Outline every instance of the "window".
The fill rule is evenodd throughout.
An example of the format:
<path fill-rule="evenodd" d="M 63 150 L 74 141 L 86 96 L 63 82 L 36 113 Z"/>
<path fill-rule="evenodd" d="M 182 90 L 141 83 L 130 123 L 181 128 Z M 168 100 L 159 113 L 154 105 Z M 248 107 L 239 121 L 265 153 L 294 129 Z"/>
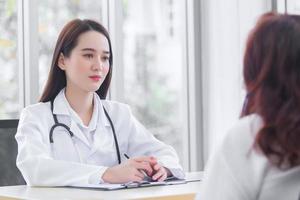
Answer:
<path fill-rule="evenodd" d="M 184 93 L 185 87 L 183 76 L 186 65 L 184 62 L 185 58 L 184 45 L 184 34 L 185 24 L 184 6 L 183 1 L 163 0 L 123 0 L 123 38 L 124 86 L 124 101 L 130 105 L 134 114 L 157 138 L 174 147 L 182 160 L 184 155 L 183 142 L 188 133 L 184 128 L 187 121 L 184 117 L 184 109 L 187 109 L 183 99 L 187 97 Z"/>
<path fill-rule="evenodd" d="M 18 25 L 17 4 L 17 0 L 0 0 L 0 64 L 1 68 L 0 73 L 0 118 L 3 119 L 10 119 L 18 117 L 20 108 L 18 90 L 19 92 L 18 63 L 18 35 Z"/>
<path fill-rule="evenodd" d="M 291 14 L 295 14 L 300 15 L 300 4 L 299 0 L 287 0 L 286 2 L 286 6 L 287 12 Z"/>
<path fill-rule="evenodd" d="M 274 10 L 280 13 L 284 13 L 300 15 L 300 2 L 297 0 L 274 0 L 273 3 L 273 10 Z"/>
<path fill-rule="evenodd" d="M 205 1 L 203 7 L 207 8 L 205 17 L 207 18 L 202 25 L 203 43 L 202 60 L 203 58 L 203 76 L 205 76 L 205 80 L 203 84 L 204 113 L 203 118 L 205 126 L 204 131 L 204 142 L 205 146 L 204 161 L 208 160 L 209 155 L 214 151 L 218 144 L 227 133 L 230 128 L 234 126 L 239 117 L 245 97 L 245 92 L 243 82 L 242 66 L 245 47 L 247 37 L 250 31 L 254 26 L 259 16 L 266 12 L 271 11 L 272 6 L 270 1 L 253 0 L 251 1 L 223 1 Z"/>
<path fill-rule="evenodd" d="M 114 67 L 113 82 L 117 82 L 118 86 L 110 89 L 110 97 L 129 104 L 134 114 L 157 138 L 174 147 L 187 171 L 189 169 L 190 161 L 189 153 L 196 150 L 190 149 L 191 143 L 190 131 L 196 135 L 197 128 L 190 129 L 190 120 L 196 118 L 191 115 L 189 101 L 194 98 L 190 91 L 195 87 L 189 87 L 191 73 L 187 72 L 193 64 L 189 63 L 191 54 L 194 50 L 188 46 L 188 19 L 187 15 L 188 11 L 187 4 L 194 1 L 158 0 L 77 0 L 45 1 L 32 0 L 28 1 L 0 0 L 0 64 L 1 68 L 0 77 L 0 118 L 6 119 L 11 118 L 18 118 L 20 110 L 25 106 L 36 103 L 44 88 L 52 60 L 55 43 L 62 28 L 67 22 L 75 18 L 88 18 L 97 20 L 107 27 L 111 37 L 114 54 Z"/>

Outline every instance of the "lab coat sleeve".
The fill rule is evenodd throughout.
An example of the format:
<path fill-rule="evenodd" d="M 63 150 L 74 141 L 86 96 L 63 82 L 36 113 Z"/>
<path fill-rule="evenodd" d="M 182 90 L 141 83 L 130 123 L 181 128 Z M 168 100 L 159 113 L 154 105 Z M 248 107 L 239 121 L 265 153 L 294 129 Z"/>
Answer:
<path fill-rule="evenodd" d="M 157 139 L 148 131 L 145 128 L 131 113 L 129 109 L 130 120 L 128 146 L 129 152 L 128 152 L 131 157 L 134 157 L 144 155 L 151 156 L 155 156 L 160 164 L 169 169 L 173 176 L 184 179 L 185 175 L 181 166 L 179 163 L 179 159 L 176 152 L 173 147 L 165 144 Z"/>
<path fill-rule="evenodd" d="M 107 168 L 105 167 L 83 164 L 75 162 L 56 160 L 52 158 L 48 138 L 43 135 L 43 126 L 47 125 L 42 123 L 41 116 L 29 108 L 25 108 L 21 114 L 18 128 L 16 138 L 18 145 L 17 166 L 21 172 L 27 184 L 31 186 L 62 186 L 83 185 L 96 182 L 96 176 L 99 175 L 99 182 L 102 175 Z"/>

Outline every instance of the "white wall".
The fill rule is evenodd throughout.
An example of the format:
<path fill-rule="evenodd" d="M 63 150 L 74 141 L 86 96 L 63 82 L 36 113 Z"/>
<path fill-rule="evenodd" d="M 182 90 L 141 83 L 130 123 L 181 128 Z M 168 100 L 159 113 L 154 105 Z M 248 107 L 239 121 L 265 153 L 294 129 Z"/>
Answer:
<path fill-rule="evenodd" d="M 271 0 L 253 0 L 249 1 L 241 0 L 203 0 L 201 6 L 202 14 L 201 27 L 202 43 L 203 93 L 204 145 L 204 160 L 207 160 L 208 156 L 214 148 L 216 144 L 224 135 L 233 124 L 238 120 L 245 93 L 243 89 L 242 70 L 242 62 L 245 42 L 249 31 L 254 25 L 258 17 L 263 13 L 271 10 Z"/>

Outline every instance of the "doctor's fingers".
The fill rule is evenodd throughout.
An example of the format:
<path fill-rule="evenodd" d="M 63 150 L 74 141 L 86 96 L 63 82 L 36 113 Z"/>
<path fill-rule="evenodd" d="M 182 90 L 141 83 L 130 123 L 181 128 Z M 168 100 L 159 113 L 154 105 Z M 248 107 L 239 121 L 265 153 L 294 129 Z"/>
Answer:
<path fill-rule="evenodd" d="M 159 170 L 164 167 L 158 163 L 157 163 L 151 167 L 154 169 L 152 170 L 157 171 Z"/>
<path fill-rule="evenodd" d="M 144 178 L 144 174 L 139 170 L 135 169 L 131 177 L 132 180 L 130 181 L 139 181 L 139 182 L 143 180 Z"/>
<path fill-rule="evenodd" d="M 130 181 L 137 182 L 142 182 L 144 178 L 142 178 L 139 176 L 133 176 L 130 180 Z"/>
<path fill-rule="evenodd" d="M 152 167 L 151 167 L 150 163 L 146 162 L 136 162 L 132 164 L 134 165 L 133 166 L 137 169 L 147 171 L 145 172 L 149 175 L 152 175 L 153 171 Z"/>
<path fill-rule="evenodd" d="M 164 181 L 167 177 L 167 173 L 166 171 L 162 166 L 152 177 L 153 180 L 162 181 Z"/>
<path fill-rule="evenodd" d="M 160 182 L 164 181 L 164 179 L 165 181 L 167 177 L 167 173 L 163 173 L 163 175 L 157 180 Z"/>
<path fill-rule="evenodd" d="M 135 157 L 132 159 L 138 162 L 148 162 L 152 164 L 157 163 L 157 159 L 155 157 L 151 156 L 137 156 L 139 157 Z"/>

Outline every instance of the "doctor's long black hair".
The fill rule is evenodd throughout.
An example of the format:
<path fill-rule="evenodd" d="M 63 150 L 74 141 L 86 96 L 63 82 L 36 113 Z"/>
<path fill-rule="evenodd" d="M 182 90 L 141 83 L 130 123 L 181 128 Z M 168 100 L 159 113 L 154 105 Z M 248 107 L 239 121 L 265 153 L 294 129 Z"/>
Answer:
<path fill-rule="evenodd" d="M 54 100 L 57 95 L 60 91 L 62 89 L 66 86 L 66 77 L 65 72 L 58 67 L 58 59 L 61 52 L 65 57 L 69 57 L 72 51 L 76 46 L 80 35 L 88 31 L 96 31 L 102 34 L 107 38 L 109 45 L 110 56 L 109 57 L 109 71 L 105 79 L 98 90 L 96 92 L 101 99 L 105 99 L 110 85 L 112 75 L 113 57 L 110 38 L 108 33 L 106 29 L 102 25 L 95 21 L 87 19 L 83 20 L 79 19 L 74 19 L 65 25 L 60 34 L 57 41 L 53 55 L 52 62 L 47 82 L 43 92 L 39 101 L 42 102 L 46 102 Z"/>

